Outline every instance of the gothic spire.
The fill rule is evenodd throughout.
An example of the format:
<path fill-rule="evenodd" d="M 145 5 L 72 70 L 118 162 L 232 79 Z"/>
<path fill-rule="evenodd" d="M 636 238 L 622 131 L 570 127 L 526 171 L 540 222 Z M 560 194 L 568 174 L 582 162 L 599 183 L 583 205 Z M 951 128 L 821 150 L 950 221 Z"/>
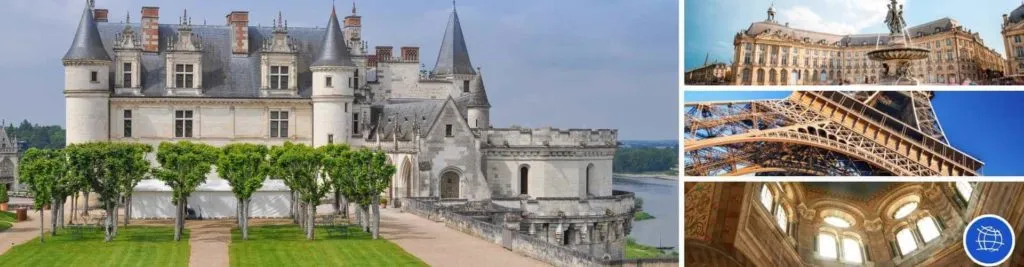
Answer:
<path fill-rule="evenodd" d="M 71 46 L 63 58 L 64 61 L 73 60 L 86 60 L 109 61 L 111 60 L 103 45 L 93 14 L 91 7 L 92 1 L 87 1 L 73 42 Z"/>
<path fill-rule="evenodd" d="M 453 8 L 447 24 L 444 36 L 433 72 L 434 75 L 472 74 L 476 73 L 471 63 L 458 16 L 453 0 Z"/>
<path fill-rule="evenodd" d="M 355 67 L 350 56 L 348 47 L 346 45 L 343 34 L 340 27 L 334 7 L 332 5 L 332 11 L 323 40 L 320 52 L 310 67 L 327 66 L 344 66 Z"/>

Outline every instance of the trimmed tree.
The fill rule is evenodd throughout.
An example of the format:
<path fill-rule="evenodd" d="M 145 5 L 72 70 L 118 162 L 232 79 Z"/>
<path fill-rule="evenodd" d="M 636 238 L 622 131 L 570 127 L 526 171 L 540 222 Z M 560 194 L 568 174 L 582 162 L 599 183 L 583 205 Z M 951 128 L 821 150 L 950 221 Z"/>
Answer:
<path fill-rule="evenodd" d="M 392 177 L 396 172 L 396 167 L 388 162 L 388 156 L 382 151 L 375 151 L 363 150 L 368 153 L 367 172 L 365 185 L 368 191 L 367 193 L 372 196 L 370 204 L 373 209 L 373 228 L 372 233 L 373 239 L 379 238 L 379 230 L 380 216 L 379 211 L 380 195 L 390 187 Z"/>
<path fill-rule="evenodd" d="M 152 147 L 146 144 L 130 143 L 111 143 L 109 145 L 111 158 L 106 159 L 108 166 L 115 166 L 108 175 L 116 176 L 115 180 L 119 181 L 119 194 L 124 201 L 124 208 L 125 212 L 124 225 L 127 226 L 130 220 L 131 200 L 134 188 L 140 182 L 150 173 L 151 163 L 145 158 L 148 153 L 152 152 Z M 115 220 L 114 230 L 115 236 L 117 227 Z M 115 212 L 117 205 L 115 202 Z"/>
<path fill-rule="evenodd" d="M 116 217 L 121 190 L 120 180 L 123 176 L 118 174 L 128 171 L 121 168 L 125 168 L 116 157 L 125 156 L 120 150 L 115 149 L 113 144 L 104 142 L 93 142 L 95 143 L 74 144 L 67 148 L 72 169 L 71 173 L 87 181 L 91 190 L 99 195 L 99 201 L 106 214 L 104 225 L 105 241 L 110 242 L 116 234 Z"/>
<path fill-rule="evenodd" d="M 68 153 L 69 171 L 72 175 L 76 176 L 81 183 L 77 189 L 83 193 L 84 203 L 82 213 L 84 214 L 88 212 L 88 205 L 89 193 L 92 188 L 106 189 L 107 185 L 102 177 L 106 176 L 103 164 L 106 155 L 104 143 L 90 143 L 86 144 L 71 144 L 64 150 Z M 114 190 L 101 190 L 104 192 L 117 192 Z M 107 199 L 101 194 L 100 199 Z M 107 228 L 111 227 L 107 224 Z"/>
<path fill-rule="evenodd" d="M 261 188 L 271 170 L 267 159 L 268 149 L 265 145 L 245 144 L 231 144 L 223 147 L 216 165 L 220 177 L 228 181 L 237 200 L 239 225 L 241 229 L 243 241 L 248 239 L 248 221 L 251 198 L 254 192 Z"/>
<path fill-rule="evenodd" d="M 190 195 L 200 184 L 204 182 L 218 156 L 218 149 L 209 145 L 184 141 L 174 143 L 168 142 L 162 142 L 159 146 L 157 153 L 157 160 L 161 166 L 152 169 L 153 176 L 166 183 L 172 190 L 172 203 L 176 205 L 175 218 L 175 230 L 174 237 L 175 241 L 179 241 L 184 227 L 184 219 L 187 199 Z"/>
<path fill-rule="evenodd" d="M 53 150 L 54 163 L 59 165 L 61 169 L 59 173 L 54 173 L 53 182 L 51 193 L 53 200 L 51 212 L 51 234 L 56 236 L 58 227 L 64 227 L 64 216 L 65 204 L 68 198 L 77 192 L 81 187 L 82 182 L 81 177 L 74 174 L 70 169 L 70 161 L 66 150 Z"/>
<path fill-rule="evenodd" d="M 328 176 L 334 192 L 335 200 L 335 210 L 336 214 L 340 214 L 347 217 L 346 211 L 347 201 L 341 203 L 340 199 L 347 198 L 345 194 L 353 193 L 345 190 L 352 187 L 347 183 L 351 181 L 350 175 L 352 167 L 349 158 L 352 151 L 348 145 L 344 144 L 331 144 L 317 148 L 323 156 L 323 174 Z"/>
<path fill-rule="evenodd" d="M 9 201 L 8 190 L 6 186 L 0 186 L 0 204 L 7 204 Z"/>
<path fill-rule="evenodd" d="M 275 176 L 283 178 L 288 185 L 299 194 L 300 200 L 303 204 L 301 210 L 305 214 L 300 222 L 309 240 L 314 240 L 316 206 L 331 188 L 330 182 L 320 172 L 322 155 L 316 150 L 309 146 L 302 144 L 293 144 L 288 142 L 281 146 L 272 147 L 271 160 L 271 165 Z"/>
<path fill-rule="evenodd" d="M 20 162 L 19 167 L 19 182 L 28 185 L 28 190 L 34 194 L 34 208 L 38 210 L 39 214 L 40 228 L 40 241 L 44 243 L 44 237 L 43 208 L 52 203 L 52 198 L 51 193 L 53 188 L 55 177 L 61 175 L 65 166 L 60 166 L 62 165 L 59 154 L 51 150 L 31 148 L 25 153 Z"/>

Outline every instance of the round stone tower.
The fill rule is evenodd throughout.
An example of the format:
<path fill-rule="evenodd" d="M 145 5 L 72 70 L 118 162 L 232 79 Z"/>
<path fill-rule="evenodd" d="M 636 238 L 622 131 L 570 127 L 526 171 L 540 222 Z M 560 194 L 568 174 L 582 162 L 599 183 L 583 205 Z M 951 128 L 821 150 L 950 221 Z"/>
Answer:
<path fill-rule="evenodd" d="M 473 80 L 470 84 L 470 93 L 465 97 L 469 98 L 466 105 L 467 109 L 467 121 L 471 128 L 482 129 L 486 129 L 490 128 L 489 113 L 491 106 L 488 100 L 482 76 L 482 72 L 478 69 L 476 74 Z"/>
<path fill-rule="evenodd" d="M 332 143 L 347 143 L 350 136 L 351 115 L 352 104 L 354 97 L 354 87 L 353 76 L 357 69 L 350 57 L 349 51 L 345 43 L 344 37 L 335 12 L 332 7 L 332 12 L 327 27 L 320 52 L 311 65 L 313 80 L 312 98 L 313 104 L 313 146 L 316 147 Z"/>
<path fill-rule="evenodd" d="M 85 6 L 74 40 L 70 48 L 62 59 L 65 71 L 66 125 L 66 143 L 70 144 L 109 140 L 109 102 L 110 90 L 109 78 L 112 61 L 104 47 L 96 25 L 91 6 Z"/>

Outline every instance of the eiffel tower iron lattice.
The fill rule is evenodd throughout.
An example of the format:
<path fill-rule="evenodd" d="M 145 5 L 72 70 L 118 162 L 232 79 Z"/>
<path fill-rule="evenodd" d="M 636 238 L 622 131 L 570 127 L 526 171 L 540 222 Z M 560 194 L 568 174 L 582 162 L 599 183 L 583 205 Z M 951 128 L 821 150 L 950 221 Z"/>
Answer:
<path fill-rule="evenodd" d="M 984 163 L 951 146 L 948 142 L 931 104 L 934 93 L 927 91 L 873 91 L 843 92 L 795 91 L 786 99 L 724 102 L 689 103 L 684 105 L 684 170 L 687 175 L 704 176 L 756 174 L 761 175 L 817 175 L 840 176 L 868 175 L 877 176 L 978 176 Z"/>

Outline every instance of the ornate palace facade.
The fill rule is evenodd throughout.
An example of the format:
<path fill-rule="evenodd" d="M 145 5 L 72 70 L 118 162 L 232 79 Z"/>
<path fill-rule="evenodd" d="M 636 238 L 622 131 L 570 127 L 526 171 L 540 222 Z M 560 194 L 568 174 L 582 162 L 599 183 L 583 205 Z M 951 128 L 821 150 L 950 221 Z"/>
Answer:
<path fill-rule="evenodd" d="M 1021 200 L 1024 183 L 960 182 L 913 183 L 685 183 L 685 219 L 684 264 L 698 266 L 975 266 L 963 250 L 962 238 L 966 225 L 974 218 L 983 214 L 996 214 L 1011 222 L 1024 220 L 1024 204 Z M 1016 246 L 1005 266 L 1019 266 L 1024 263 L 1024 247 Z M 1018 224 L 1014 230 L 1020 237 L 1021 229 Z"/>
<path fill-rule="evenodd" d="M 736 34 L 734 40 L 734 62 L 733 69 L 735 85 L 816 85 L 876 83 L 882 71 L 881 63 L 870 60 L 866 53 L 888 44 L 888 34 L 863 34 L 843 35 L 792 28 L 786 23 L 779 23 L 775 18 L 775 9 L 769 7 L 767 20 L 752 23 L 748 28 Z M 965 28 L 952 18 L 943 18 L 907 28 L 912 46 L 932 50 L 930 58 L 914 63 L 913 74 L 924 83 L 941 84 L 957 84 L 969 81 L 981 81 L 1001 77 L 1006 71 L 1006 63 L 1001 55 L 986 46 L 978 33 Z"/>

